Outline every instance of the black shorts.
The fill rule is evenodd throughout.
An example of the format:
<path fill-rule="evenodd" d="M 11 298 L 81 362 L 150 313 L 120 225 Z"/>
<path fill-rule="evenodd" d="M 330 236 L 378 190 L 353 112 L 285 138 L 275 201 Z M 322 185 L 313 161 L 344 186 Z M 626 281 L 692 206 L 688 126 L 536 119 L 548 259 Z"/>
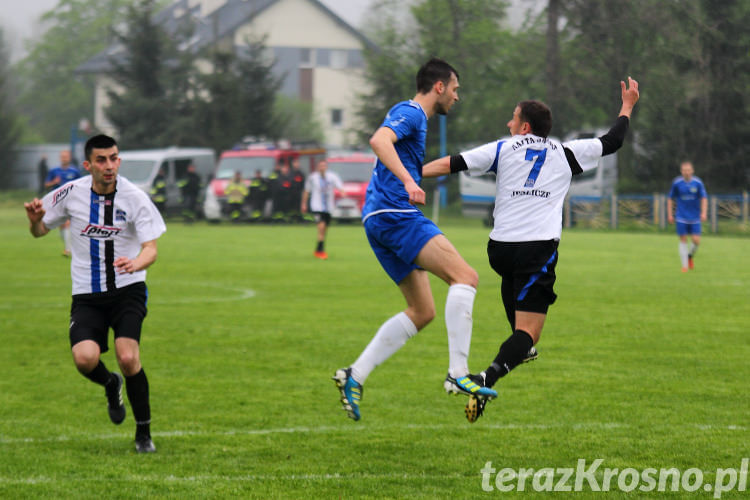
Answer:
<path fill-rule="evenodd" d="M 324 224 L 329 225 L 331 220 L 331 214 L 328 212 L 313 212 L 315 219 L 317 223 L 323 222 Z"/>
<path fill-rule="evenodd" d="M 488 244 L 488 255 L 491 267 L 502 277 L 502 297 L 507 312 L 516 311 L 536 312 L 546 314 L 549 306 L 555 302 L 556 298 L 553 288 L 556 279 L 555 268 L 558 257 L 558 240 L 519 242 L 498 242 L 491 239 Z"/>
<path fill-rule="evenodd" d="M 110 326 L 113 330 L 115 338 L 124 337 L 140 341 L 142 323 L 147 313 L 147 288 L 144 282 L 139 282 L 114 291 L 94 294 L 81 294 L 73 296 L 71 308 L 71 320 L 69 333 L 71 347 L 77 343 L 86 340 L 93 340 L 98 344 L 102 353 L 108 351 L 108 333 Z"/>

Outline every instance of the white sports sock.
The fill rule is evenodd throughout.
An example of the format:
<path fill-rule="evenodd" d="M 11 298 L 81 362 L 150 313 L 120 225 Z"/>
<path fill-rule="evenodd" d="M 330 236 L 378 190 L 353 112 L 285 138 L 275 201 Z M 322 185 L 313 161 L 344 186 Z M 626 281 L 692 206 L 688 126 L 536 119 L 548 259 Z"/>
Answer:
<path fill-rule="evenodd" d="M 682 267 L 686 269 L 688 266 L 688 257 L 689 251 L 687 242 L 680 241 L 679 246 L 679 253 L 681 261 Z"/>
<path fill-rule="evenodd" d="M 402 347 L 406 341 L 417 333 L 417 328 L 411 320 L 403 311 L 384 322 L 355 363 L 351 365 L 352 372 L 351 376 L 362 385 L 375 367 L 381 364 Z"/>
<path fill-rule="evenodd" d="M 694 257 L 697 251 L 699 245 L 693 242 L 691 242 L 689 253 L 690 256 Z"/>
<path fill-rule="evenodd" d="M 63 240 L 64 244 L 64 247 L 66 251 L 70 251 L 70 238 L 71 232 L 70 228 L 62 228 L 61 231 L 61 236 Z"/>
<path fill-rule="evenodd" d="M 468 363 L 468 358 L 471 340 L 473 321 L 472 314 L 476 288 L 463 284 L 457 284 L 449 287 L 445 309 L 445 321 L 448 335 L 449 351 L 449 372 L 455 379 L 469 374 Z"/>

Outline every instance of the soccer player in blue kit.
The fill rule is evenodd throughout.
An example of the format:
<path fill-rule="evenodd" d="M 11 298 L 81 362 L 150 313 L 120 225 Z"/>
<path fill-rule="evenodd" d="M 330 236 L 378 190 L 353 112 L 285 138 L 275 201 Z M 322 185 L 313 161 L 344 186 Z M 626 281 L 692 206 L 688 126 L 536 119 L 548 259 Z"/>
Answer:
<path fill-rule="evenodd" d="M 443 386 L 450 393 L 495 397 L 496 391 L 481 387 L 469 378 L 468 359 L 472 327 L 472 310 L 479 277 L 434 223 L 428 219 L 413 205 L 425 203 L 425 192 L 420 188 L 428 119 L 436 114 L 446 114 L 458 100 L 459 74 L 450 64 L 434 57 L 421 67 L 416 75 L 417 93 L 413 99 L 398 103 L 391 108 L 382 124 L 371 137 L 370 144 L 378 158 L 367 190 L 362 219 L 368 240 L 382 267 L 399 288 L 406 301 L 407 308 L 383 323 L 367 347 L 350 367 L 337 370 L 333 378 L 340 391 L 342 405 L 350 418 L 360 420 L 359 404 L 362 397 L 362 386 L 372 370 L 400 349 L 406 341 L 427 325 L 435 316 L 435 307 L 427 272 L 431 272 L 449 284 L 445 313 L 449 345 L 449 370 Z"/>
<path fill-rule="evenodd" d="M 667 201 L 667 211 L 669 224 L 676 222 L 676 231 L 680 239 L 679 248 L 682 272 L 686 272 L 694 267 L 693 259 L 700 243 L 701 229 L 701 222 L 707 220 L 707 194 L 703 182 L 698 177 L 694 176 L 694 169 L 691 161 L 683 161 L 680 166 L 681 175 L 673 180 Z M 688 248 L 687 235 L 691 235 L 692 244 Z M 676 214 L 672 211 L 676 200 Z"/>
<path fill-rule="evenodd" d="M 50 170 L 46 177 L 44 185 L 48 191 L 55 190 L 67 183 L 81 177 L 81 171 L 71 163 L 71 152 L 67 150 L 60 151 L 60 165 Z M 60 225 L 60 236 L 64 244 L 63 256 L 67 257 L 71 257 L 71 243 L 70 222 L 67 221 Z"/>

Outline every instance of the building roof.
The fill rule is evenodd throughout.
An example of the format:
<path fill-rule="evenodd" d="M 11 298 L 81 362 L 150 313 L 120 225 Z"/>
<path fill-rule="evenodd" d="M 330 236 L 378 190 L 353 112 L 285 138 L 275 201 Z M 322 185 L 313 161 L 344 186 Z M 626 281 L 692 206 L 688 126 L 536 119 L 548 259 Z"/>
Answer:
<path fill-rule="evenodd" d="M 205 16 L 200 15 L 200 4 L 194 5 L 191 9 L 189 0 L 177 0 L 154 16 L 154 22 L 161 27 L 170 35 L 175 35 L 180 29 L 193 24 L 194 30 L 191 38 L 182 43 L 180 49 L 196 54 L 202 49 L 230 35 L 243 25 L 280 0 L 227 0 L 222 6 Z M 112 69 L 112 60 L 123 60 L 125 54 L 124 47 L 119 43 L 114 43 L 77 67 L 75 73 L 102 73 Z M 374 47 L 373 43 L 359 31 L 346 22 L 318 0 L 307 0 L 327 14 L 338 25 L 361 41 L 364 46 Z"/>

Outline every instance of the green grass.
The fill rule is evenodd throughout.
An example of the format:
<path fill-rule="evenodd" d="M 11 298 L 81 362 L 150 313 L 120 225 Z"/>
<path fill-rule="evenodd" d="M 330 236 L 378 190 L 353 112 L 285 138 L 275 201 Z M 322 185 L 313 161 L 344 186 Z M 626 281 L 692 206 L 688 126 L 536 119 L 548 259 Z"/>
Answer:
<path fill-rule="evenodd" d="M 740 468 L 741 458 L 750 456 L 750 367 L 748 239 L 705 236 L 692 273 L 680 274 L 675 235 L 569 231 L 563 234 L 558 267 L 557 302 L 551 309 L 539 347 L 540 359 L 517 369 L 497 385 L 501 395 L 475 425 L 465 422 L 462 398 L 444 395 L 441 384 L 447 367 L 447 343 L 442 315 L 447 286 L 433 279 L 438 318 L 367 379 L 360 423 L 346 419 L 330 376 L 335 369 L 353 362 L 383 321 L 404 307 L 399 292 L 376 263 L 360 225 L 333 225 L 328 240 L 329 261 L 313 260 L 314 226 L 238 226 L 170 223 L 159 243 L 159 259 L 149 272 L 149 313 L 143 329 L 142 358 L 151 385 L 154 440 L 159 452 L 146 457 L 134 454 L 132 414 L 117 428 L 108 421 L 103 390 L 77 374 L 70 357 L 67 334 L 70 286 L 68 261 L 59 256 L 62 244 L 56 232 L 36 241 L 30 236 L 19 200 L 0 198 L 1 275 L 0 305 L 0 498 L 185 498 L 208 497 L 299 498 L 451 498 L 497 497 L 501 492 L 484 493 L 480 471 L 487 461 L 498 469 L 576 467 L 577 459 L 604 459 L 601 468 L 699 468 L 711 484 L 717 468 Z M 499 282 L 486 261 L 487 230 L 477 221 L 441 216 L 441 228 L 480 275 L 470 365 L 475 371 L 485 367 L 509 332 L 499 298 Z M 103 356 L 110 369 L 117 366 L 111 351 Z M 531 497 L 552 498 L 558 494 L 526 492 Z M 736 498 L 748 494 L 732 491 L 721 498 Z M 586 486 L 583 497 L 599 497 Z M 701 489 L 696 497 L 712 498 Z"/>

